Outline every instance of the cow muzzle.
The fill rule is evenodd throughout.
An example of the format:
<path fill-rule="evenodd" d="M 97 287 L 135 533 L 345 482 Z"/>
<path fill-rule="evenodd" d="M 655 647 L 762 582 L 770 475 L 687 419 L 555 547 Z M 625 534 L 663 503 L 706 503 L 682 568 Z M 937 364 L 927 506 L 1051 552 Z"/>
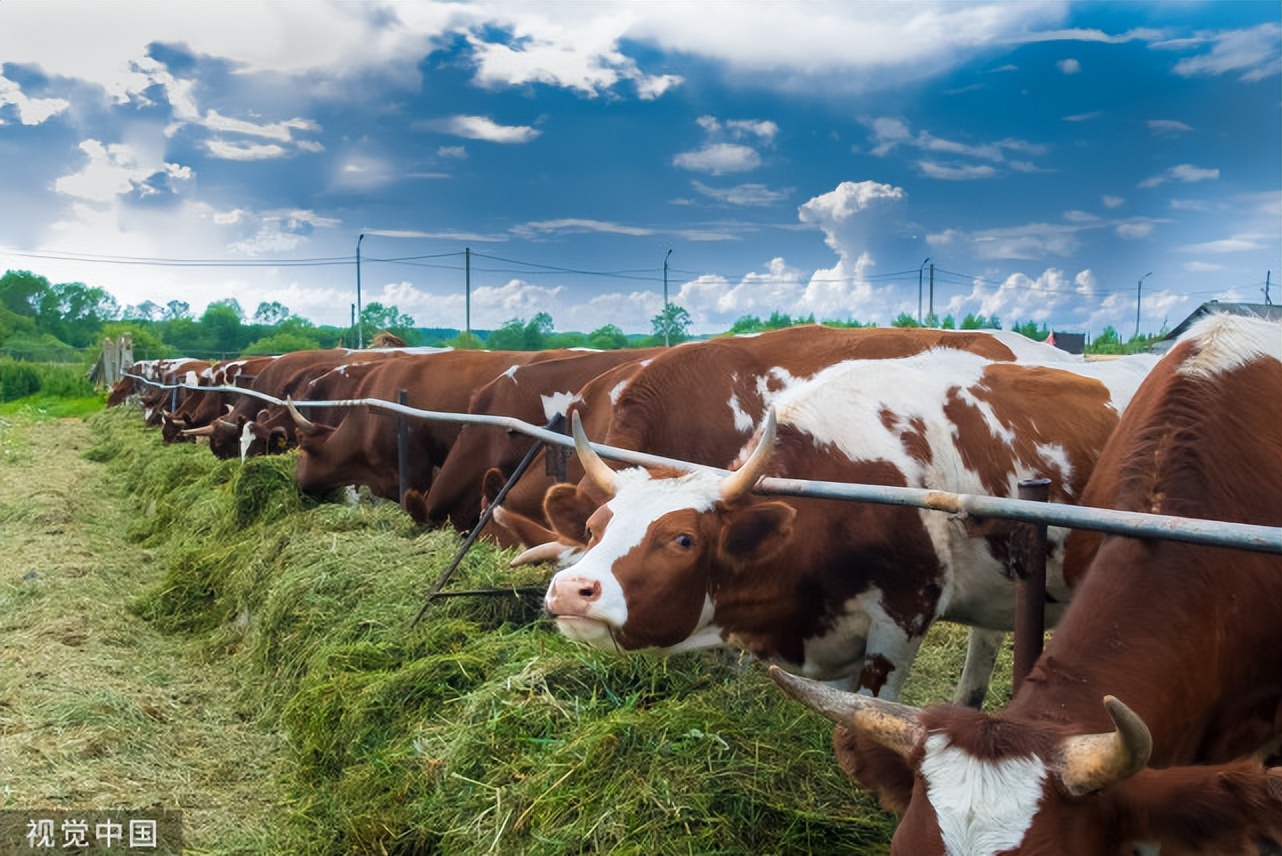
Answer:
<path fill-rule="evenodd" d="M 601 599 L 602 587 L 599 581 L 580 576 L 569 574 L 554 577 L 545 596 L 545 608 L 554 617 L 587 617 L 594 604 Z"/>

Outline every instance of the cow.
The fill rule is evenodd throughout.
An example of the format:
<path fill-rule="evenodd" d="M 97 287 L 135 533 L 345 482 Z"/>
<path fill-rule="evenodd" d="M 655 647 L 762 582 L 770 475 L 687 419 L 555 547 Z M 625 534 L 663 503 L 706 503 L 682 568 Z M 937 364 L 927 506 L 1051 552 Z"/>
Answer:
<path fill-rule="evenodd" d="M 544 496 L 553 485 L 563 482 L 578 483 L 584 473 L 576 458 L 563 446 L 541 448 L 524 475 L 510 488 L 503 501 L 493 509 L 493 523 L 487 530 L 494 541 L 505 547 L 519 545 L 530 548 L 512 561 L 513 566 L 548 559 L 567 565 L 577 556 L 582 546 L 581 540 L 565 540 L 549 527 L 543 511 Z M 649 358 L 617 366 L 594 377 L 580 388 L 566 409 L 567 419 L 577 413 L 586 433 L 604 436 L 622 391 L 634 376 L 650 362 Z M 509 477 L 499 468 L 492 468 L 485 473 L 482 490 L 486 506 L 494 500 Z"/>
<path fill-rule="evenodd" d="M 1091 556 L 1071 605 L 1044 652 L 1006 709 L 991 715 L 944 706 L 923 710 L 845 694 L 786 674 L 773 674 L 786 691 L 839 722 L 833 741 L 843 768 L 902 816 L 890 853 L 928 856 L 1118 854 L 1255 853 L 1258 842 L 1282 843 L 1282 768 L 1262 765 L 1282 737 L 1282 556 L 1170 541 L 1077 531 L 1070 539 L 1069 552 Z M 1080 501 L 1091 506 L 1279 527 L 1282 515 L 1282 327 L 1267 322 L 1217 314 L 1199 322 L 1174 346 L 1144 382 L 1104 450 Z"/>
<path fill-rule="evenodd" d="M 295 445 L 295 425 L 286 408 L 249 395 L 239 395 L 231 410 L 209 425 L 210 450 L 218 457 L 224 459 L 282 452 Z M 253 376 L 242 380 L 242 385 L 251 390 L 279 398 L 328 398 L 328 393 L 318 395 L 315 386 L 319 378 L 348 365 L 380 361 L 400 351 L 357 351 L 346 349 L 293 351 L 276 357 Z M 335 424 L 341 420 L 342 412 L 323 413 L 313 408 L 308 416 L 314 423 Z M 335 384 L 335 398 L 346 397 L 341 384 Z"/>
<path fill-rule="evenodd" d="M 294 419 L 300 453 L 295 474 L 301 490 L 316 496 L 341 486 L 364 485 L 376 496 L 397 501 L 401 500 L 394 417 L 387 411 L 365 407 L 347 408 L 340 422 L 335 425 L 323 425 L 301 414 L 291 401 L 289 408 Z M 354 380 L 347 392 L 349 398 L 370 398 L 396 403 L 400 389 L 408 390 L 408 406 L 416 409 L 463 413 L 473 391 L 501 372 L 541 357 L 535 352 L 477 351 L 462 350 L 425 354 L 409 354 L 347 368 Z M 411 418 L 407 489 L 428 490 L 436 469 L 443 463 L 460 429 L 459 423 Z"/>
<path fill-rule="evenodd" d="M 654 356 L 658 348 L 605 351 L 574 351 L 562 357 L 521 365 L 502 373 L 474 393 L 467 409 L 469 413 L 508 416 L 539 425 L 547 423 L 557 414 L 564 416 L 579 389 L 594 377 L 621 364 L 629 364 Z M 491 425 L 472 423 L 464 425 L 426 496 L 406 495 L 407 508 L 421 524 L 438 525 L 448 522 L 463 533 L 475 527 L 482 507 L 482 483 L 489 468 L 497 468 L 504 477 L 510 475 L 535 441 L 530 436 Z"/>
<path fill-rule="evenodd" d="M 727 476 L 713 472 L 675 473 L 636 467 L 616 473 L 599 461 L 580 431 L 575 444 L 596 490 L 612 498 L 587 519 L 588 547 L 578 562 L 553 576 L 544 603 L 564 634 L 602 648 L 680 650 L 730 642 L 756 655 L 825 680 L 843 680 L 885 698 L 896 699 L 924 633 L 939 618 L 984 630 L 972 640 L 957 700 L 979 706 L 1003 632 L 1012 629 L 1014 586 L 1006 561 L 1011 527 L 1003 521 L 976 522 L 912 508 L 799 497 L 788 502 L 749 495 L 760 475 L 1012 496 L 1023 479 L 1047 477 L 1053 502 L 1075 502 L 1122 409 L 1153 361 L 1149 358 L 1075 365 L 1074 370 L 995 361 L 969 352 L 937 349 L 901 359 L 843 361 L 780 393 L 771 403 L 779 428 L 770 420 L 739 470 Z M 1063 583 L 1063 529 L 1050 531 L 1048 620 L 1054 621 L 1071 594 Z M 574 489 L 564 486 L 550 490 L 544 505 L 558 531 L 578 525 L 574 514 L 559 508 L 558 497 Z"/>
<path fill-rule="evenodd" d="M 610 426 L 603 440 L 607 445 L 714 466 L 725 466 L 742 447 L 759 424 L 771 399 L 789 386 L 840 360 L 851 359 L 884 359 L 908 356 L 936 347 L 963 350 L 993 359 L 1077 363 L 1080 359 L 1017 334 L 994 331 L 944 331 L 931 329 L 869 328 L 842 329 L 813 325 L 801 325 L 760 334 L 729 337 L 687 344 L 661 353 L 631 380 L 612 407 Z M 600 503 L 589 493 L 575 497 L 560 493 L 555 501 L 567 512 L 571 506 L 582 523 Z M 558 557 L 554 543 L 540 545 L 533 555 L 566 561 L 577 548 L 567 545 Z M 570 541 L 576 540 L 576 533 L 566 530 Z"/>
<path fill-rule="evenodd" d="M 176 410 L 167 410 L 163 412 L 162 435 L 164 442 L 194 442 L 196 437 L 206 433 L 199 430 L 225 415 L 235 404 L 236 397 L 232 393 L 198 390 L 184 390 L 185 396 Z M 236 386 L 242 378 L 251 378 L 273 361 L 276 357 L 260 356 L 217 362 L 198 374 L 197 381 L 200 387 Z"/>
<path fill-rule="evenodd" d="M 200 373 L 210 366 L 209 361 L 190 358 L 181 357 L 138 362 L 131 366 L 130 374 L 138 376 L 122 379 L 109 397 L 109 401 L 124 401 L 136 391 L 143 409 L 144 423 L 151 428 L 161 424 L 166 406 L 172 409 L 177 406 L 177 399 L 185 397 L 181 391 L 169 388 L 178 383 L 198 385 Z"/>

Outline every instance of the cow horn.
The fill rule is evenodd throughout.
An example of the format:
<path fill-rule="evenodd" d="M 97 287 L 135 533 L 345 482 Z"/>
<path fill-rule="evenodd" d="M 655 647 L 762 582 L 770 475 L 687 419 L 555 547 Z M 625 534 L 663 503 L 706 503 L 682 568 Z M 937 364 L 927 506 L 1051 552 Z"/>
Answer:
<path fill-rule="evenodd" d="M 767 413 L 762 425 L 760 438 L 752 453 L 740 468 L 722 481 L 720 491 L 722 500 L 729 502 L 747 494 L 754 486 L 764 473 L 766 465 L 773 452 L 775 443 L 777 422 L 773 407 Z"/>
<path fill-rule="evenodd" d="M 873 697 L 838 690 L 826 684 L 788 673 L 773 664 L 769 669 L 770 677 L 791 697 L 846 728 L 858 736 L 867 738 L 907 759 L 924 733 L 918 718 L 921 710 L 913 707 Z"/>
<path fill-rule="evenodd" d="M 1104 705 L 1115 726 L 1113 732 L 1073 736 L 1061 741 L 1056 765 L 1062 781 L 1069 792 L 1076 797 L 1096 791 L 1110 784 L 1127 779 L 1147 765 L 1152 749 L 1152 738 L 1149 730 L 1141 718 L 1117 698 L 1110 695 L 1104 697 Z"/>
<path fill-rule="evenodd" d="M 609 497 L 613 497 L 615 493 L 615 475 L 613 471 L 590 445 L 581 423 L 581 419 L 577 411 L 573 414 L 572 427 L 576 450 L 581 464 L 584 469 L 586 478 Z"/>
<path fill-rule="evenodd" d="M 191 429 L 185 429 L 181 432 L 183 436 L 193 437 L 200 436 L 212 436 L 216 429 L 214 423 Z"/>
<path fill-rule="evenodd" d="M 316 431 L 317 427 L 314 423 L 302 415 L 293 403 L 292 398 L 287 397 L 285 403 L 288 411 L 299 429 L 307 433 L 312 433 Z"/>
<path fill-rule="evenodd" d="M 523 565 L 547 562 L 559 563 L 577 548 L 560 542 L 553 541 L 528 548 L 510 561 L 508 566 L 515 568 Z"/>

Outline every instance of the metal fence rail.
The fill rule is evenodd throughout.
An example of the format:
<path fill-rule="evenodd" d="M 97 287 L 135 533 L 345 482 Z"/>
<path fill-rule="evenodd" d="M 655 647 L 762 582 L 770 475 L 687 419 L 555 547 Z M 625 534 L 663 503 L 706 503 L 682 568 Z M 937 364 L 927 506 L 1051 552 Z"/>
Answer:
<path fill-rule="evenodd" d="M 1085 529 L 1134 537 L 1162 539 L 1282 555 L 1282 527 L 1276 527 L 1075 506 L 989 496 L 951 493 L 925 489 L 766 477 L 759 482 L 754 493 L 909 506 L 955 514 L 1008 519 L 1053 526 Z M 512 417 L 421 410 L 380 399 L 365 398 L 321 401 L 293 400 L 294 407 L 372 407 L 414 418 L 448 422 L 486 424 L 522 433 L 548 444 L 573 447 L 574 439 Z M 590 444 L 601 456 L 641 466 L 665 466 L 690 471 L 703 470 L 727 475 L 728 470 L 594 443 Z M 185 388 L 207 392 L 228 392 L 255 397 L 282 406 L 285 401 L 261 392 L 233 386 L 200 387 L 187 384 L 163 384 L 132 374 L 128 375 L 149 385 L 167 389 Z"/>

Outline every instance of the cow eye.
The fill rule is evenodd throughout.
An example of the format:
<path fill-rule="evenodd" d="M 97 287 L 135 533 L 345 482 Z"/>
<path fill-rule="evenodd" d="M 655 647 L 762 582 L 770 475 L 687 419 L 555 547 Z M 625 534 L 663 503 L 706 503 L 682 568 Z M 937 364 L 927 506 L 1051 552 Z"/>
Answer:
<path fill-rule="evenodd" d="M 694 540 L 692 536 L 686 533 L 681 533 L 675 537 L 674 541 L 677 546 L 683 549 L 691 549 L 694 545 Z"/>

